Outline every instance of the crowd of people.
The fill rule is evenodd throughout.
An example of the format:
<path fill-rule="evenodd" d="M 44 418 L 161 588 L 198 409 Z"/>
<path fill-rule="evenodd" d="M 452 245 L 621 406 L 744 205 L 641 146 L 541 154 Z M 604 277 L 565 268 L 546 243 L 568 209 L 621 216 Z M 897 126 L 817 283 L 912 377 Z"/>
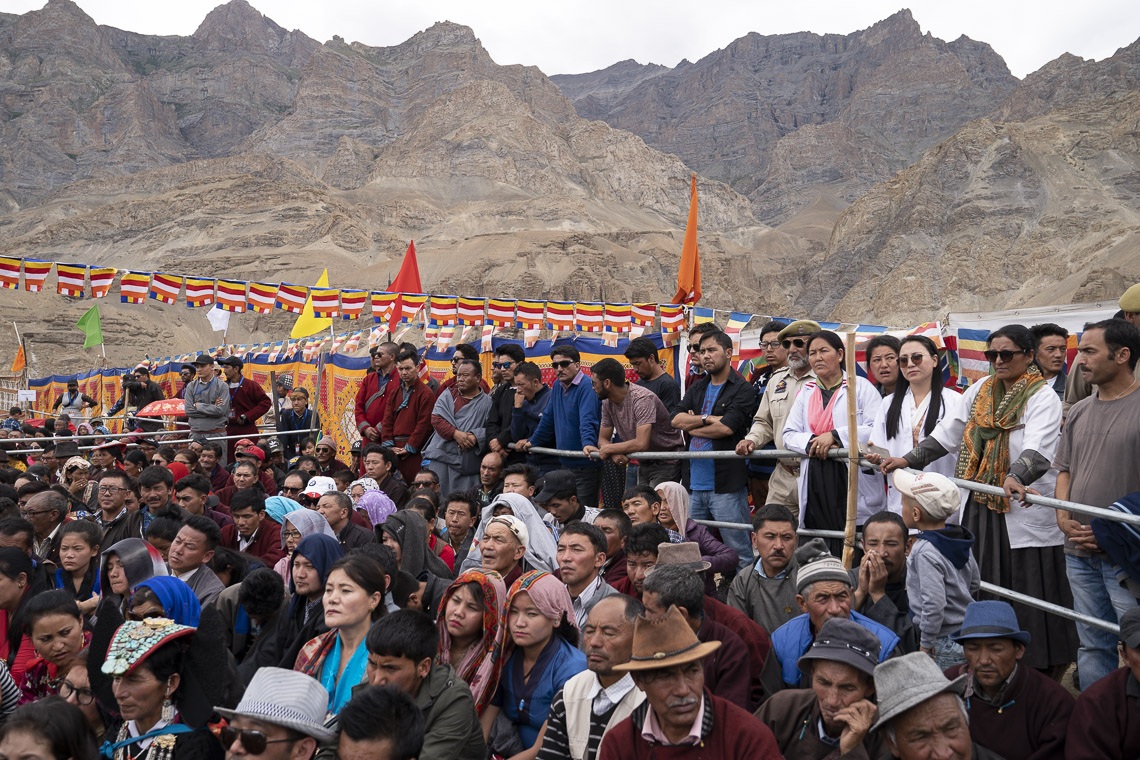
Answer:
<path fill-rule="evenodd" d="M 1135 536 L 1127 525 L 1031 504 L 1027 493 L 1127 511 L 1140 504 L 1139 290 L 1125 293 L 1118 318 L 1086 325 L 1072 366 L 1066 367 L 1067 332 L 1055 325 L 1008 325 L 990 334 L 985 355 L 994 371 L 961 394 L 944 386 L 938 346 L 923 335 L 875 337 L 866 348 L 866 376 L 846 375 L 844 340 L 807 319 L 762 327 L 763 363 L 736 369 L 731 338 L 710 322 L 691 329 L 684 386 L 662 367 L 656 345 L 638 337 L 623 352 L 633 373 L 610 357 L 585 370 L 573 344 L 550 350 L 550 377 L 514 343 L 494 349 L 488 381 L 477 349 L 457 345 L 445 381 L 423 379 L 416 345 L 375 345 L 352 411 L 360 441 L 344 454 L 317 426 L 307 390 L 279 377 L 277 409 L 236 358 L 199 357 L 182 369 L 184 417 L 173 432 L 132 414 L 163 395 L 140 365 L 111 412 L 124 412 L 130 433 L 116 436 L 87 415 L 96 404 L 73 383 L 37 427 L 15 406 L 0 429 L 0 758 L 449 760 L 599 758 L 1120 758 L 1140 756 L 1140 590 Z M 799 534 L 843 529 L 850 472 L 835 450 L 857 445 L 864 455 L 857 477 L 858 564 L 845 568 L 838 539 Z M 982 580 L 1119 625 L 1119 635 L 981 593 Z M 766 449 L 789 449 L 797 459 L 748 457 Z M 972 480 L 990 490 L 962 490 L 950 477 Z M 856 430 L 850 429 L 847 394 L 854 395 Z M 1075 661 L 1074 688 L 1060 685 Z"/>

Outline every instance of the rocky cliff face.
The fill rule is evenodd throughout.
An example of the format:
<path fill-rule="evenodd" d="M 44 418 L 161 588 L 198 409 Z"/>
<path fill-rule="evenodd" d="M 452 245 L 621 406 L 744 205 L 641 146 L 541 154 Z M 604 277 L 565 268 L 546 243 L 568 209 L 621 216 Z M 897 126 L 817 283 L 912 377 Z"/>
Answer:
<path fill-rule="evenodd" d="M 990 46 L 964 38 L 948 43 L 924 34 L 906 9 L 869 28 L 846 36 L 803 33 L 769 36 L 752 33 L 694 63 L 684 62 L 670 71 L 648 70 L 627 63 L 589 74 L 555 77 L 555 81 L 574 101 L 581 114 L 638 134 L 650 145 L 675 154 L 703 174 L 724 181 L 751 199 L 761 221 L 778 224 L 814 202 L 821 193 L 851 201 L 870 186 L 911 163 L 922 151 L 953 133 L 960 126 L 995 109 L 1017 82 Z"/>

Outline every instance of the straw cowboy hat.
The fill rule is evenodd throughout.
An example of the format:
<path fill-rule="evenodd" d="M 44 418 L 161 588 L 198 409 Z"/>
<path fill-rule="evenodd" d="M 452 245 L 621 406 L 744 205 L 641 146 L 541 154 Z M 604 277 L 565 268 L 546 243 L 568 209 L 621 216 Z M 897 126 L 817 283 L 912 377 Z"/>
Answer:
<path fill-rule="evenodd" d="M 715 651 L 722 645 L 720 641 L 701 643 L 696 636 L 677 607 L 672 605 L 663 616 L 656 618 L 641 616 L 635 622 L 631 658 L 629 662 L 613 666 L 616 671 L 637 672 L 667 668 L 701 659 Z"/>

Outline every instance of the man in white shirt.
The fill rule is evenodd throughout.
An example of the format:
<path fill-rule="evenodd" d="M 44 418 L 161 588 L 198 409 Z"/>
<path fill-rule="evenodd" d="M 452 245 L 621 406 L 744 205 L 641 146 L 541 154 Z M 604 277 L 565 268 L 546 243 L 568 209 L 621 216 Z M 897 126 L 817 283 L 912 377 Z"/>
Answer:
<path fill-rule="evenodd" d="M 548 717 L 546 732 L 536 760 L 557 760 L 596 757 L 605 732 L 629 715 L 644 699 L 644 693 L 636 687 L 631 676 L 614 670 L 614 666 L 628 662 L 632 653 L 634 620 L 643 613 L 643 606 L 635 598 L 617 593 L 594 604 L 583 627 L 581 644 L 587 655 L 587 670 L 571 678 L 554 698 Z"/>

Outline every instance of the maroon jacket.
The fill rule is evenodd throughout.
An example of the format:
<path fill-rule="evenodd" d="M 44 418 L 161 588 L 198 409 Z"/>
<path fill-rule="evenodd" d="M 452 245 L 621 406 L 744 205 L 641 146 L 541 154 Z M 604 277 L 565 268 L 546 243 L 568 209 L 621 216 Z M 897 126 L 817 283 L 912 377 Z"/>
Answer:
<path fill-rule="evenodd" d="M 389 387 L 381 431 L 381 441 L 392 442 L 397 447 L 411 446 L 417 453 L 421 451 L 432 432 L 431 415 L 436 399 L 433 393 L 423 382 L 418 381 L 413 384 L 407 403 L 402 404 L 404 390 L 401 383 Z"/>
<path fill-rule="evenodd" d="M 243 378 L 237 389 L 230 389 L 231 395 L 231 405 L 230 416 L 227 426 L 227 435 L 249 435 L 252 439 L 256 440 L 258 436 L 257 420 L 267 413 L 271 406 L 271 401 L 260 385 L 248 378 Z"/>
<path fill-rule="evenodd" d="M 244 552 L 261 558 L 267 566 L 272 568 L 285 554 L 281 544 L 281 525 L 266 516 L 264 517 L 255 534 L 253 541 Z M 235 526 L 231 524 L 222 528 L 222 546 L 239 552 L 239 535 Z"/>
<path fill-rule="evenodd" d="M 603 738 L 598 755 L 599 760 L 637 760 L 641 758 L 663 760 L 782 760 L 782 755 L 770 729 L 750 713 L 723 699 L 712 694 L 705 689 L 705 711 L 701 725 L 702 742 L 695 746 L 667 746 L 647 741 L 641 734 L 650 705 L 648 701 L 642 702 L 631 715 L 608 731 Z"/>
<path fill-rule="evenodd" d="M 702 642 L 721 641 L 721 647 L 702 659 L 705 686 L 716 695 L 746 710 L 751 710 L 749 652 L 743 641 L 727 627 L 710 619 L 706 615 L 697 634 L 698 639 Z"/>
<path fill-rule="evenodd" d="M 354 411 L 357 428 L 362 434 L 365 428 L 371 426 L 380 432 L 386 408 L 386 399 L 393 387 L 401 384 L 398 373 L 394 368 L 388 376 L 388 380 L 384 389 L 380 391 L 380 376 L 378 372 L 371 371 L 366 374 L 356 394 Z"/>
<path fill-rule="evenodd" d="M 1116 670 L 1085 689 L 1077 700 L 1068 724 L 1065 756 L 1067 760 L 1102 760 L 1140 757 L 1140 683 L 1133 677 L 1129 668 L 1125 667 Z"/>

